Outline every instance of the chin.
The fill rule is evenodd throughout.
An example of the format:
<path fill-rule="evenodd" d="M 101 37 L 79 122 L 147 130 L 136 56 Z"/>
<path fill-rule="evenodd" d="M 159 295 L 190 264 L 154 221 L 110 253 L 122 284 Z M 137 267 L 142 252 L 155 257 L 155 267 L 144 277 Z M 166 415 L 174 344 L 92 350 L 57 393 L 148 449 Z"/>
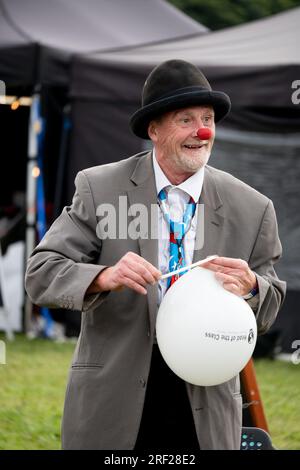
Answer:
<path fill-rule="evenodd" d="M 210 154 L 204 156 L 203 155 L 194 157 L 188 156 L 183 155 L 179 157 L 177 163 L 181 170 L 188 172 L 195 173 L 201 168 L 205 166 L 209 159 Z"/>

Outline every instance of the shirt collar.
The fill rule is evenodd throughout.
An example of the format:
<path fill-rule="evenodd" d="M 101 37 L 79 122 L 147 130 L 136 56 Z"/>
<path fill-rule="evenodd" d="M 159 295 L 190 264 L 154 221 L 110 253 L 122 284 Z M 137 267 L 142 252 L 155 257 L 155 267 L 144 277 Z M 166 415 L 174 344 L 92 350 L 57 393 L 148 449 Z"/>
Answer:
<path fill-rule="evenodd" d="M 167 186 L 175 187 L 180 189 L 184 191 L 192 197 L 196 202 L 199 200 L 203 185 L 204 175 L 204 167 L 200 168 L 199 170 L 178 186 L 172 185 L 157 161 L 155 153 L 155 149 L 153 147 L 153 165 L 155 177 L 157 194 L 158 195 L 161 190 Z"/>

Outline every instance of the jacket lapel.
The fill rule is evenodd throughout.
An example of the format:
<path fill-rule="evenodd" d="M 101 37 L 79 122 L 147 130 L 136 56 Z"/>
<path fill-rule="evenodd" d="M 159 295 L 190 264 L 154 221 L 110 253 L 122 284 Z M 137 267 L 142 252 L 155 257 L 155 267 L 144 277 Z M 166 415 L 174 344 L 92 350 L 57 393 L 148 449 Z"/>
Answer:
<path fill-rule="evenodd" d="M 224 220 L 223 209 L 223 204 L 217 189 L 217 186 L 211 170 L 209 166 L 205 166 L 205 170 L 203 186 L 198 207 L 197 229 L 196 232 L 195 248 L 193 258 L 193 262 L 203 259 L 208 256 L 218 254 L 218 251 L 220 244 Z"/>
<path fill-rule="evenodd" d="M 131 181 L 136 185 L 133 189 L 128 191 L 129 210 L 140 207 L 145 213 L 147 220 L 147 227 L 145 227 L 137 241 L 138 241 L 141 256 L 153 265 L 158 268 L 158 241 L 157 236 L 158 210 L 155 179 L 152 161 L 152 155 L 149 153 L 140 158 L 131 177 Z M 154 330 L 157 311 L 158 295 L 158 287 L 156 283 L 154 286 L 148 286 L 147 291 L 150 325 L 150 329 L 153 334 Z M 141 232 L 137 217 L 130 223 L 136 224 L 137 231 Z"/>

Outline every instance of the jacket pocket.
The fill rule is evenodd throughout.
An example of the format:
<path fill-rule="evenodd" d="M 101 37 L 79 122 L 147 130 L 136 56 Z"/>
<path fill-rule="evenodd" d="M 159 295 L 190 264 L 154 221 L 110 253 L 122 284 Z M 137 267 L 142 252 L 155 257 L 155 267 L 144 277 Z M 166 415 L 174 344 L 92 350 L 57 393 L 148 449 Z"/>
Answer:
<path fill-rule="evenodd" d="M 73 363 L 71 367 L 72 370 L 87 369 L 100 369 L 104 367 L 104 364 L 85 363 Z"/>

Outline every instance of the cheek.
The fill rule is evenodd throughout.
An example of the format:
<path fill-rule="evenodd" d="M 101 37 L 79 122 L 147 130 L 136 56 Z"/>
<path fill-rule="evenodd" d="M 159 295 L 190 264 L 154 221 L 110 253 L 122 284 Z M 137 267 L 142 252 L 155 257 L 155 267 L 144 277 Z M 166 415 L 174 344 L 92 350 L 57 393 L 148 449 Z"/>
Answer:
<path fill-rule="evenodd" d="M 187 137 L 187 132 L 182 132 L 177 126 L 170 124 L 171 125 L 166 125 L 161 128 L 159 132 L 158 140 L 161 145 L 174 151 L 176 148 L 181 147 L 182 144 Z"/>
<path fill-rule="evenodd" d="M 169 146 L 169 136 L 166 134 L 162 135 L 159 139 L 159 141 L 160 145 L 165 146 L 163 147 Z"/>
<path fill-rule="evenodd" d="M 171 145 L 174 147 L 181 147 L 188 137 L 188 135 L 184 132 L 179 132 L 177 128 L 176 130 L 171 130 L 168 137 L 169 140 Z"/>
<path fill-rule="evenodd" d="M 171 130 L 169 131 L 164 133 L 161 137 L 160 142 L 166 147 L 171 147 L 171 148 L 175 146 L 177 141 L 176 134 Z"/>

